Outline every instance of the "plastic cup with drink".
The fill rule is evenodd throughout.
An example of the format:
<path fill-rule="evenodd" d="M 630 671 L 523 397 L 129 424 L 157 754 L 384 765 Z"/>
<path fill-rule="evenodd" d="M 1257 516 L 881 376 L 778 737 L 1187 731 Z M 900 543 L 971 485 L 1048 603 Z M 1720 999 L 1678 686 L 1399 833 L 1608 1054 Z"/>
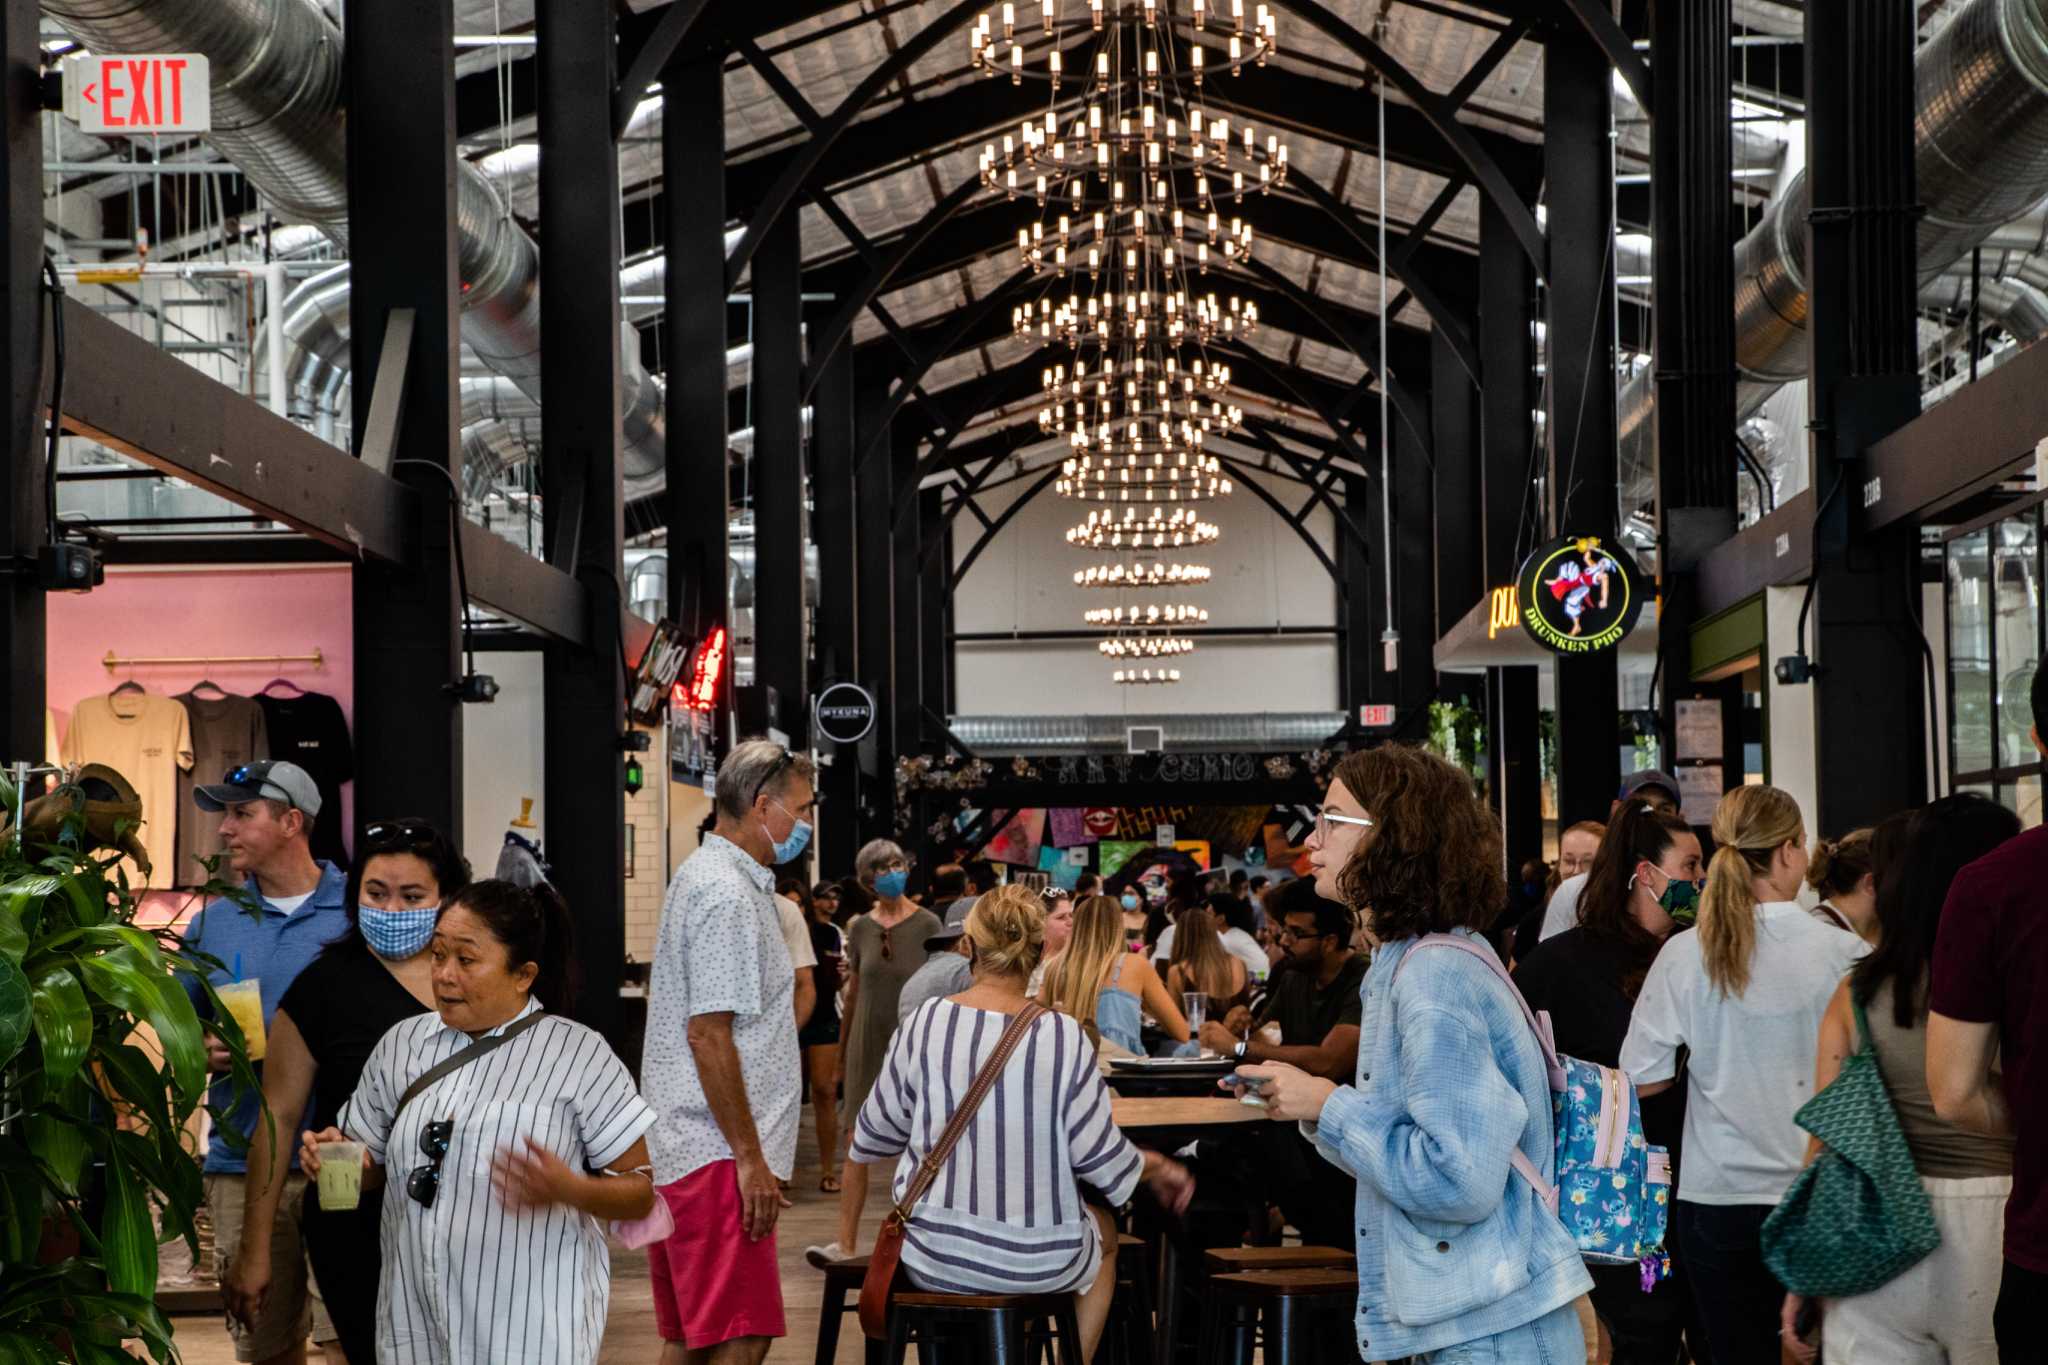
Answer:
<path fill-rule="evenodd" d="M 216 992 L 222 1004 L 233 1018 L 244 1036 L 247 1056 L 250 1061 L 262 1060 L 265 1055 L 266 1030 L 259 978 L 241 978 L 240 957 L 238 953 L 235 965 L 236 980 L 218 986 Z"/>
<path fill-rule="evenodd" d="M 1190 991 L 1183 994 L 1184 1012 L 1189 1028 L 1191 1038 L 1198 1040 L 1206 1017 L 1208 998 L 1207 993 Z M 1201 1047 L 1200 1055 L 1205 1058 L 1211 1058 L 1217 1055 L 1208 1047 Z"/>
<path fill-rule="evenodd" d="M 324 1211 L 344 1211 L 356 1209 L 360 1204 L 361 1183 L 365 1148 L 359 1143 L 347 1140 L 319 1143 L 317 1150 L 320 1163 L 317 1178 L 320 1208 Z"/>

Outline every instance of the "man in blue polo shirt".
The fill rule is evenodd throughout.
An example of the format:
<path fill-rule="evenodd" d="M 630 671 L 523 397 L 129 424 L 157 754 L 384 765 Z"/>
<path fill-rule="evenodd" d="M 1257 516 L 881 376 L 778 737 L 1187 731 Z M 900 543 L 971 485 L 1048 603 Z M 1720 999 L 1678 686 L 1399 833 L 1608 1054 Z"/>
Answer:
<path fill-rule="evenodd" d="M 255 914 L 226 898 L 211 902 L 188 922 L 184 942 L 223 964 L 210 978 L 216 989 L 236 980 L 257 982 L 266 1029 L 289 985 L 328 943 L 350 932 L 344 871 L 310 856 L 310 833 L 322 801 L 316 784 L 304 770 L 290 762 L 264 761 L 235 768 L 218 784 L 196 787 L 195 802 L 204 810 L 226 813 L 220 833 L 227 861 L 259 908 Z M 271 1288 L 255 1322 L 228 1321 L 238 1361 L 277 1365 L 304 1365 L 309 1331 L 318 1345 L 334 1339 L 305 1258 L 298 1225 L 305 1183 L 295 1158 L 273 1227 Z M 216 1126 L 203 1166 L 215 1242 L 217 1272 L 224 1277 L 235 1260 L 244 1221 L 245 1153 L 230 1147 Z M 260 1112 L 256 1096 L 248 1096 L 230 1112 L 229 1121 L 244 1137 L 252 1133 Z M 211 1088 L 210 1104 L 225 1108 L 233 1100 L 232 1082 L 224 1077 Z M 304 1115 L 277 1115 L 278 1125 L 294 1136 L 304 1125 Z M 210 1037 L 212 1070 L 226 1072 L 226 1052 Z M 196 1003 L 206 1010 L 196 983 L 187 983 Z"/>

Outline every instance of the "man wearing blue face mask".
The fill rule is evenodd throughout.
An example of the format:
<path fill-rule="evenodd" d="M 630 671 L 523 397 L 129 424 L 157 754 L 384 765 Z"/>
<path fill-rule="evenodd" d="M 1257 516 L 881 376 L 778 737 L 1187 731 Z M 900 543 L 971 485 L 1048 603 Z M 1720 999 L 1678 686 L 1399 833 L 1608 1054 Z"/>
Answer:
<path fill-rule="evenodd" d="M 793 1000 L 793 966 L 780 929 L 772 868 L 799 857 L 809 842 L 816 805 L 812 760 L 764 738 L 738 744 L 716 773 L 715 825 L 676 874 L 664 904 L 651 978 L 642 1089 L 660 1117 L 648 1136 L 657 1192 L 669 1208 L 677 1233 L 649 1248 L 656 1314 L 667 1365 L 732 1342 L 719 1358 L 759 1363 L 772 1339 L 786 1334 L 773 1229 L 784 1203 L 779 1182 L 792 1174 L 801 1108 L 801 1067 Z"/>

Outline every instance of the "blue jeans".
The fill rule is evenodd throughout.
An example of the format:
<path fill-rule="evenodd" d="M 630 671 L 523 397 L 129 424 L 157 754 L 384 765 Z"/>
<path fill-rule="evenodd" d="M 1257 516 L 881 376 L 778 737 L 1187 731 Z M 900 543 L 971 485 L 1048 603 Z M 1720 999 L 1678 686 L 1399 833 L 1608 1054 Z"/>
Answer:
<path fill-rule="evenodd" d="M 1772 1211 L 1772 1206 L 1712 1206 L 1681 1200 L 1675 1202 L 1673 1219 L 1681 1264 L 1692 1288 L 1696 1310 L 1706 1338 L 1703 1351 L 1696 1342 L 1693 1354 L 1706 1365 L 1749 1365 L 1753 1362 L 1778 1360 L 1780 1347 L 1779 1320 L 1785 1291 L 1762 1261 L 1760 1227 Z"/>
<path fill-rule="evenodd" d="M 1487 1338 L 1459 1344 L 1412 1358 L 1414 1365 L 1583 1365 L 1588 1357 L 1585 1338 L 1575 1306 L 1570 1303 L 1530 1323 Z"/>

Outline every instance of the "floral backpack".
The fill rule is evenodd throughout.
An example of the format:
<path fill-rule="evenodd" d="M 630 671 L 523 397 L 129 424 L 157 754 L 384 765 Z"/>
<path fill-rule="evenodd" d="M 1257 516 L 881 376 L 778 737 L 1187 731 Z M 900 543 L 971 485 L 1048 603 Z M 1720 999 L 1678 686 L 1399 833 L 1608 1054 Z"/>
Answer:
<path fill-rule="evenodd" d="M 1671 1181 L 1669 1151 L 1645 1141 L 1636 1089 L 1625 1072 L 1557 1054 L 1548 1015 L 1533 1012 L 1489 946 L 1456 935 L 1431 934 L 1416 940 L 1396 971 L 1396 980 L 1416 951 L 1432 947 L 1453 947 L 1480 959 L 1508 989 L 1523 1012 L 1543 1051 L 1552 1092 L 1557 1182 L 1553 1189 L 1519 1148 L 1511 1156 L 1512 1167 L 1562 1220 L 1586 1261 L 1601 1264 L 1639 1264 L 1645 1293 L 1671 1271 L 1664 1244 L 1670 1209 Z"/>

